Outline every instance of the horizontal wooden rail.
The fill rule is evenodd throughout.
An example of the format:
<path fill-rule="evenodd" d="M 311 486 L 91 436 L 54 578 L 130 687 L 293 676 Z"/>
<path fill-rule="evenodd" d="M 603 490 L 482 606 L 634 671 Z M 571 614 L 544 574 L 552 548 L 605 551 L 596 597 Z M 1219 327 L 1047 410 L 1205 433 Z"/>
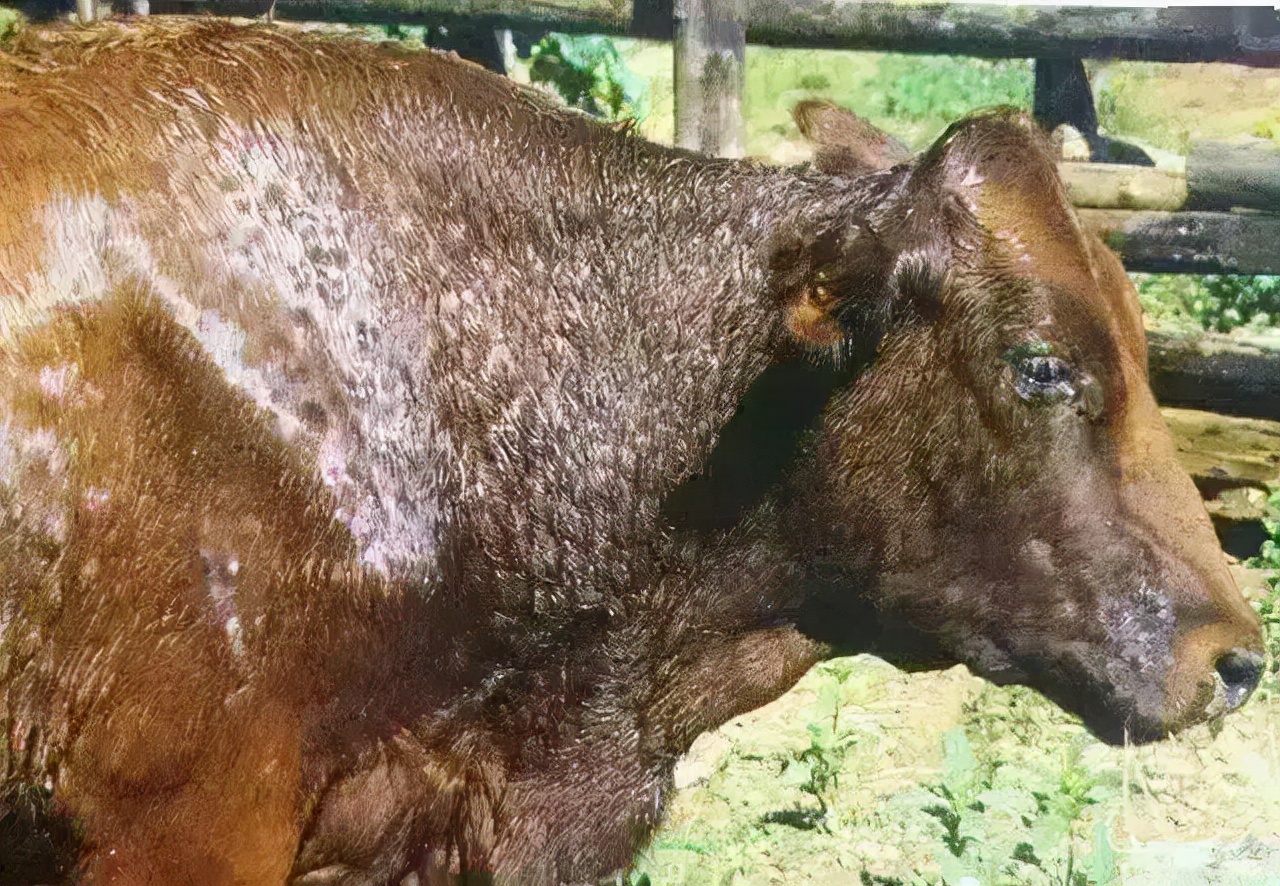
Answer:
<path fill-rule="evenodd" d="M 1187 160 L 1188 208 L 1203 209 L 1228 209 L 1234 207 L 1248 207 L 1280 212 L 1280 146 L 1268 139 L 1254 138 L 1245 143 L 1229 144 L 1209 142 L 1193 144 Z"/>
<path fill-rule="evenodd" d="M 1079 162 L 1059 163 L 1059 170 L 1071 201 L 1077 208 L 1088 208 L 1173 211 L 1185 208 L 1188 196 L 1187 176 L 1183 173 L 1158 169 L 1148 166 L 1133 166 Z"/>
<path fill-rule="evenodd" d="M 914 4 L 833 0 L 745 0 L 742 20 L 748 42 L 778 46 L 953 54 L 1009 58 L 1110 58 L 1173 62 L 1226 61 L 1255 66 L 1280 66 L 1280 20 L 1273 8 L 1186 7 L 1169 9 L 1011 6 L 975 4 Z M 526 31 L 554 30 L 640 36 L 672 39 L 673 0 L 544 0 L 528 3 L 511 0 L 276 0 L 274 13 L 278 18 L 299 21 L 429 24 L 453 19 Z M 152 13 L 196 11 L 225 15 L 263 14 L 271 4 L 265 0 L 159 0 L 151 4 Z"/>
<path fill-rule="evenodd" d="M 1056 59 L 1099 58 L 1178 62 L 1223 61 L 1265 66 L 1280 65 L 1277 18 L 1274 9 L 1190 8 L 1116 8 L 870 3 L 853 0 L 749 0 L 746 19 L 748 41 L 784 46 L 834 47 L 885 51 L 958 54 L 985 57 Z"/>
<path fill-rule="evenodd" d="M 1255 138 L 1243 143 L 1198 142 L 1193 144 L 1185 164 L 1185 171 L 1102 163 L 1068 162 L 1060 164 L 1059 169 L 1074 205 L 1089 208 L 1162 210 L 1215 210 L 1254 209 L 1280 213 L 1280 147 L 1270 140 Z"/>
<path fill-rule="evenodd" d="M 1081 209 L 1079 215 L 1085 227 L 1098 233 L 1121 257 L 1127 269 L 1137 271 L 1212 274 L 1214 273 L 1280 275 L 1280 216 L 1245 212 L 1170 212 Z"/>
<path fill-rule="evenodd" d="M 1280 342 L 1267 346 L 1258 341 L 1248 342 L 1222 335 L 1207 334 L 1190 339 L 1153 331 L 1148 333 L 1149 367 L 1152 388 L 1160 405 L 1191 408 L 1231 415 L 1280 421 Z M 1271 467 L 1280 470 L 1278 462 Z"/>

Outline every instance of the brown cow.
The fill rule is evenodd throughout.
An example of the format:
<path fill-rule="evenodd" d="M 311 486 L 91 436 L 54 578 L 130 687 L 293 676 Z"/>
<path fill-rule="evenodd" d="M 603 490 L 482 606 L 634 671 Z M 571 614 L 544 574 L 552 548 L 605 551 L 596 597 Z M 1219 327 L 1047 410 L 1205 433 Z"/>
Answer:
<path fill-rule="evenodd" d="M 623 867 L 657 821 L 674 762 L 699 732 L 772 698 L 861 627 L 845 616 L 864 602 L 923 630 L 986 674 L 1042 687 L 1110 738 L 1126 727 L 1146 739 L 1241 703 L 1258 677 L 1258 622 L 1232 586 L 1195 493 L 1176 466 L 1146 385 L 1137 303 L 1114 258 L 1080 234 L 1038 138 L 1019 117 L 983 117 L 956 127 L 920 163 L 866 176 L 789 172 L 695 157 L 598 126 L 457 60 L 227 25 L 150 25 L 30 38 L 0 76 L 0 655 L 4 777 L 48 783 L 83 828 L 87 881 L 124 884 L 395 883 L 405 876 L 528 884 L 586 882 Z M 752 452 L 746 485 L 721 495 L 723 451 Z M 835 374 L 782 360 L 797 346 L 840 356 Z M 748 419 L 779 399 L 790 409 L 783 433 Z"/>

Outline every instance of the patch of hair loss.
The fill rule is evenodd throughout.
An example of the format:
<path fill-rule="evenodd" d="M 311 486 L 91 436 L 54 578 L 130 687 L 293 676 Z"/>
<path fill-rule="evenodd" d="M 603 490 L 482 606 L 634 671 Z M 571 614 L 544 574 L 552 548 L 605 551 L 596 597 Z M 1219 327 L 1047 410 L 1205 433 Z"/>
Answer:
<path fill-rule="evenodd" d="M 1173 603 L 1166 593 L 1143 583 L 1135 593 L 1104 599 L 1098 617 L 1106 630 L 1111 650 L 1111 662 L 1108 669 L 1119 686 L 1132 682 L 1134 674 L 1166 673 L 1174 664 L 1173 641 L 1176 621 Z"/>
<path fill-rule="evenodd" d="M 242 628 L 236 600 L 236 579 L 240 570 L 240 560 L 234 552 L 208 549 L 201 549 L 200 554 L 203 567 L 203 577 L 210 604 L 211 619 L 225 632 L 233 654 L 236 658 L 242 658 L 245 653 Z"/>
<path fill-rule="evenodd" d="M 104 196 L 95 193 L 74 195 L 56 194 L 39 209 L 36 219 L 43 224 L 38 234 L 43 244 L 38 270 L 28 273 L 20 283 L 19 298 L 0 300 L 0 340 L 9 341 L 24 330 L 45 324 L 56 308 L 96 302 L 105 298 L 114 286 L 124 279 L 148 279 L 154 271 L 149 248 L 128 209 L 128 201 L 108 202 Z"/>
<path fill-rule="evenodd" d="M 305 138 L 223 124 L 221 134 L 169 168 L 163 186 L 108 198 L 98 193 L 57 194 L 38 211 L 43 249 L 38 270 L 18 282 L 19 298 L 0 300 L 0 340 L 8 341 L 49 321 L 57 309 L 98 303 L 124 292 L 153 296 L 177 324 L 188 331 L 227 381 L 273 418 L 275 434 L 314 461 L 315 476 L 332 490 L 336 510 L 361 543 L 367 564 L 383 572 L 431 569 L 444 518 L 442 484 L 458 461 L 451 439 L 430 410 L 418 406 L 432 380 L 419 300 L 409 294 L 403 280 L 404 257 L 389 238 L 388 228 L 402 223 L 358 199 L 346 174 L 336 170 L 324 147 L 305 142 Z M 54 365 L 39 374 L 39 390 L 59 408 L 68 406 L 78 383 L 69 369 Z M 325 419 L 322 425 L 300 419 L 307 405 Z M 489 362 L 512 363 L 512 356 L 498 353 Z"/>

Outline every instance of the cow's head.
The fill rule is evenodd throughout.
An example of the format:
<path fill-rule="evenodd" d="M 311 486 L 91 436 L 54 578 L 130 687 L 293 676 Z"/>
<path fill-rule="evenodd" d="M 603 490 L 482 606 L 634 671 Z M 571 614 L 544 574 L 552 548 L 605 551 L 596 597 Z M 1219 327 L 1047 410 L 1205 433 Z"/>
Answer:
<path fill-rule="evenodd" d="M 1149 740 L 1241 705 L 1257 683 L 1263 663 L 1259 622 L 1233 582 L 1197 491 L 1174 457 L 1173 445 L 1148 385 L 1145 341 L 1138 299 L 1117 258 L 1081 228 L 1066 198 L 1044 139 L 1024 116 L 1009 112 L 978 117 L 954 125 L 912 168 L 895 170 L 892 197 L 849 238 L 838 261 L 819 269 L 821 296 L 794 313 L 806 323 L 825 310 L 854 332 L 865 329 L 868 304 L 883 333 L 869 368 L 830 399 L 810 467 L 796 485 L 807 554 L 834 578 L 820 594 L 848 594 L 855 579 L 880 608 L 937 638 L 949 653 L 993 681 L 1029 683 L 1080 716 L 1106 740 Z"/>

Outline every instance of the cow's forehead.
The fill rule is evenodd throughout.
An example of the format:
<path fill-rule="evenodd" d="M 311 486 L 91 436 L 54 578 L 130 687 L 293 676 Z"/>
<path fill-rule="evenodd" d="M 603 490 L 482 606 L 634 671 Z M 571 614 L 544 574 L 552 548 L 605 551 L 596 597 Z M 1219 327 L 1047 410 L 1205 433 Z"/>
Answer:
<path fill-rule="evenodd" d="M 969 205 L 990 243 L 981 260 L 998 265 L 1001 275 L 1022 280 L 1039 296 L 1033 300 L 1039 315 L 1027 318 L 1034 324 L 1048 320 L 1083 348 L 1094 350 L 1106 342 L 1116 357 L 1145 356 L 1140 309 L 1131 284 L 1115 256 L 1107 251 L 1093 235 L 1083 230 L 1061 187 L 1026 192 L 1009 183 L 991 181 L 978 184 Z"/>
<path fill-rule="evenodd" d="M 1098 287 L 1097 274 L 1083 233 L 1074 214 L 1066 204 L 1060 189 L 1024 191 L 1015 184 L 998 181 L 986 181 L 976 187 L 976 198 L 971 205 L 980 224 L 987 231 L 1012 271 L 1076 293 L 1088 294 Z"/>

